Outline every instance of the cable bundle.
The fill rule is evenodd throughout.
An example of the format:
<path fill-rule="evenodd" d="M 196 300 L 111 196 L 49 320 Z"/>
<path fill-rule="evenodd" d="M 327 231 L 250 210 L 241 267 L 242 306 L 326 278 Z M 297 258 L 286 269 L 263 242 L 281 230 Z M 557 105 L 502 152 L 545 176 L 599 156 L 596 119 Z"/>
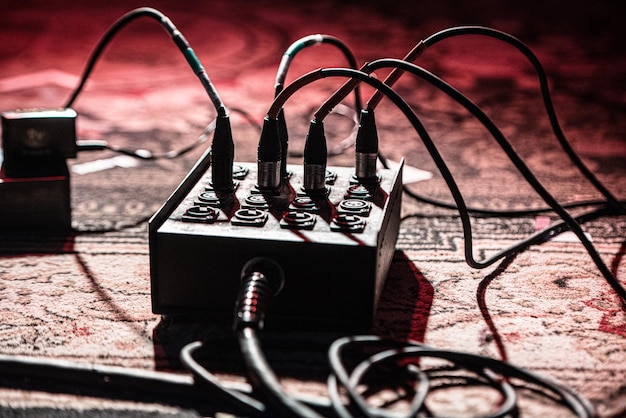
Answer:
<path fill-rule="evenodd" d="M 489 388 L 499 394 L 499 400 L 484 417 L 495 418 L 519 416 L 518 393 L 524 390 L 529 391 L 565 408 L 577 416 L 590 418 L 595 416 L 594 408 L 586 399 L 559 383 L 496 359 L 462 352 L 439 349 L 409 341 L 395 341 L 372 336 L 352 336 L 337 339 L 328 350 L 330 369 L 328 380 L 329 403 L 296 398 L 287 394 L 264 355 L 261 338 L 266 308 L 285 280 L 282 269 L 270 259 L 260 258 L 249 261 L 242 273 L 242 287 L 236 305 L 234 320 L 235 332 L 253 390 L 251 395 L 226 388 L 194 358 L 193 353 L 203 346 L 203 342 L 193 342 L 184 347 L 181 353 L 182 364 L 193 374 L 197 384 L 204 387 L 218 399 L 250 416 L 279 416 L 304 418 L 337 417 L 343 418 L 360 417 L 415 417 L 440 416 L 427 405 L 428 396 L 434 392 L 451 388 L 472 387 Z M 375 398 L 378 393 L 377 388 L 389 389 L 401 386 L 406 395 L 387 401 L 387 406 L 393 406 L 401 401 L 408 404 L 408 411 L 399 412 L 388 408 L 371 406 L 367 398 Z M 427 358 L 443 361 L 447 364 L 427 367 L 420 364 Z M 250 306 L 255 306 L 254 314 L 250 315 Z"/>
<path fill-rule="evenodd" d="M 491 388 L 500 394 L 500 401 L 485 417 L 511 417 L 519 415 L 517 390 L 529 389 L 565 407 L 579 417 L 591 417 L 595 414 L 593 407 L 583 398 L 574 392 L 558 383 L 503 362 L 490 358 L 473 354 L 432 348 L 419 343 L 384 340 L 374 336 L 353 336 L 339 339 L 332 344 L 329 350 L 329 355 L 332 372 L 329 378 L 329 388 L 334 409 L 339 417 L 346 418 L 355 416 L 376 417 L 396 416 L 398 415 L 368 405 L 365 398 L 357 389 L 367 381 L 367 375 L 384 368 L 384 376 L 401 376 L 398 385 L 413 381 L 412 388 L 407 392 L 412 396 L 408 399 L 409 409 L 403 416 L 413 417 L 422 416 L 439 416 L 435 411 L 430 411 L 425 402 L 429 393 L 454 387 L 466 386 Z M 356 346 L 368 354 L 360 361 L 350 370 L 346 367 L 343 354 L 350 346 Z M 446 361 L 448 365 L 428 368 L 420 366 L 420 362 L 427 357 Z M 340 400 L 340 388 L 346 391 L 349 402 L 348 407 Z"/>

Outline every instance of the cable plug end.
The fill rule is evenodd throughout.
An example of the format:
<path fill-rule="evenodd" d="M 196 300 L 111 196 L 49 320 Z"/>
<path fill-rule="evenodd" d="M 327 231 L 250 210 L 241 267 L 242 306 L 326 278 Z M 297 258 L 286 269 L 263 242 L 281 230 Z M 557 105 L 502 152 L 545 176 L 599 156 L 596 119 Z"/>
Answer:
<path fill-rule="evenodd" d="M 304 188 L 308 191 L 317 191 L 325 189 L 326 185 L 325 181 L 326 177 L 327 153 L 327 146 L 323 122 L 315 119 L 313 119 L 310 124 L 309 131 L 306 138 L 304 153 Z"/>
<path fill-rule="evenodd" d="M 377 172 L 376 167 L 379 144 L 378 136 L 376 127 L 374 110 L 370 108 L 361 110 L 360 117 L 360 121 L 355 143 L 355 166 L 356 176 L 359 182 L 369 182 L 377 179 Z"/>
<path fill-rule="evenodd" d="M 281 183 L 281 178 L 282 155 L 281 144 L 278 125 L 278 119 L 273 119 L 267 116 L 264 119 L 263 126 L 258 146 L 258 155 L 257 159 L 258 167 L 258 185 L 261 190 L 274 190 L 278 189 Z"/>
<path fill-rule="evenodd" d="M 212 185 L 215 190 L 219 192 L 228 193 L 234 191 L 233 174 L 234 150 L 234 142 L 232 136 L 232 131 L 229 118 L 225 113 L 217 115 L 215 130 L 211 150 Z"/>
<path fill-rule="evenodd" d="M 264 325 L 264 320 L 269 300 L 280 292 L 284 284 L 285 278 L 283 270 L 280 265 L 273 260 L 265 257 L 258 257 L 252 259 L 246 263 L 242 269 L 241 276 L 241 285 L 235 308 L 234 328 L 236 332 L 245 327 L 253 327 L 257 329 L 262 329 Z"/>

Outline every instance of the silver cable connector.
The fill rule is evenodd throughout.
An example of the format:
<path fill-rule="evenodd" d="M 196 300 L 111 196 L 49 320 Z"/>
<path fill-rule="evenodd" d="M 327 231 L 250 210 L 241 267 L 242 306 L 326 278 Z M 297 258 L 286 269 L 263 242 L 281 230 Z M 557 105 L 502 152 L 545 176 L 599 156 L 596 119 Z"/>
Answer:
<path fill-rule="evenodd" d="M 304 163 L 304 178 L 303 183 L 305 190 L 320 190 L 325 189 L 326 185 L 325 178 L 326 180 L 326 165 L 322 164 L 308 164 Z"/>
<path fill-rule="evenodd" d="M 365 153 L 355 152 L 355 174 L 358 179 L 366 179 L 375 178 L 377 175 L 377 153 Z"/>
<path fill-rule="evenodd" d="M 268 161 L 270 162 L 258 161 L 258 184 L 259 188 L 264 189 L 278 189 L 281 183 L 281 161 Z"/>

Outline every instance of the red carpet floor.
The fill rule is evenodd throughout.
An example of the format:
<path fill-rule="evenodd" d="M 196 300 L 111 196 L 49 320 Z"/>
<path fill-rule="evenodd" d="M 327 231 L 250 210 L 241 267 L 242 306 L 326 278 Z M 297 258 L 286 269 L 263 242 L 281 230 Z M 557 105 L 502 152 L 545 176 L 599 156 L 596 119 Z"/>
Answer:
<path fill-rule="evenodd" d="M 533 50 L 547 71 L 556 111 L 565 133 L 585 163 L 619 199 L 626 199 L 626 64 L 622 24 L 624 5 L 606 0 L 591 6 L 561 1 L 551 3 L 511 2 L 506 11 L 488 0 L 448 6 L 438 2 L 391 6 L 383 2 L 323 2 L 278 5 L 268 2 L 153 2 L 149 4 L 167 14 L 193 47 L 227 106 L 231 108 L 237 161 L 255 161 L 260 124 L 272 101 L 276 71 L 283 53 L 299 37 L 322 32 L 341 38 L 354 52 L 359 64 L 383 57 L 400 58 L 421 39 L 450 26 L 470 23 L 489 26 L 517 36 Z M 587 398 L 604 418 L 626 414 L 626 313 L 581 244 L 568 234 L 528 249 L 482 270 L 469 267 L 464 258 L 463 230 L 456 211 L 414 201 L 405 194 L 397 248 L 372 333 L 492 357 L 557 380 Z M 195 339 L 216 340 L 224 336 L 219 329 L 166 321 L 151 312 L 149 254 L 146 218 L 152 216 L 204 151 L 205 145 L 172 160 L 130 161 L 108 151 L 86 152 L 71 161 L 72 224 L 76 232 L 68 236 L 46 232 L 0 231 L 0 354 L 147 370 L 181 371 L 177 358 L 179 347 Z M 79 139 L 105 139 L 115 146 L 161 152 L 191 144 L 215 114 L 204 91 L 168 37 L 155 22 L 144 18 L 124 29 L 108 47 L 75 105 Z M 417 62 L 469 95 L 496 123 L 551 193 L 562 203 L 601 199 L 600 194 L 576 171 L 556 142 L 543 106 L 535 73 L 520 53 L 502 42 L 480 37 L 458 37 L 430 47 Z M 141 3 L 121 1 L 74 2 L 33 0 L 0 4 L 0 110 L 62 106 L 75 86 L 94 44 L 114 20 Z M 469 206 L 490 209 L 536 208 L 545 206 L 482 126 L 456 103 L 415 77 L 403 76 L 396 89 L 419 115 L 450 167 Z M 85 397 L 53 387 L 42 387 L 0 376 L 0 416 L 98 416 L 203 415 L 203 411 L 161 404 L 158 399 L 108 400 L 89 392 Z M 272 337 L 268 357 L 290 393 L 324 395 L 327 370 L 325 344 L 333 335 L 292 334 Z M 433 177 L 408 185 L 415 193 L 451 203 L 450 192 L 409 122 L 385 100 L 376 111 L 382 153 L 394 161 L 404 157 L 408 166 L 429 172 Z M 549 212 L 540 216 L 482 216 L 472 218 L 475 257 L 481 260 L 517 242 L 558 217 Z M 286 106 L 291 142 L 290 162 L 299 164 L 309 120 L 322 102 L 342 81 L 324 80 L 294 96 Z M 603 216 L 583 224 L 608 269 L 624 284 L 625 217 Z M 488 413 L 498 399 L 491 393 L 469 388 L 433 392 L 427 404 L 438 416 L 473 416 Z M 353 148 L 342 149 L 342 140 L 352 132 L 351 97 L 326 121 L 331 165 L 352 165 Z M 333 47 L 324 45 L 301 51 L 291 66 L 287 81 L 318 67 L 346 67 L 346 59 Z M 209 364 L 226 381 L 245 381 L 238 354 L 216 343 Z M 521 392 L 520 416 L 572 416 L 568 411 L 530 391 Z M 236 109 L 244 109 L 253 121 L 244 118 Z"/>

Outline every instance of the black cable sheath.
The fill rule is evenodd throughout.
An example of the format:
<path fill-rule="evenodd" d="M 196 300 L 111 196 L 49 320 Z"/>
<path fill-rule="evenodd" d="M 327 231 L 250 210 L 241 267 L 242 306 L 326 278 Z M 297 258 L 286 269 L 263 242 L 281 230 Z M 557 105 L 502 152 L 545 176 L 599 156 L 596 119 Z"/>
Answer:
<path fill-rule="evenodd" d="M 428 374 L 421 370 L 415 365 L 414 369 L 412 372 L 416 377 L 415 393 L 410 402 L 409 412 L 406 415 L 411 417 L 416 416 L 421 411 L 424 406 L 424 402 L 429 392 L 431 384 Z M 371 374 L 376 365 L 376 358 L 380 353 L 371 356 L 357 364 L 352 370 L 349 381 L 350 386 L 354 388 L 359 387 L 367 374 Z M 380 408 L 370 408 L 377 417 L 387 417 L 394 418 L 397 416 L 392 412 L 387 412 Z M 512 401 L 507 402 L 515 405 L 516 398 L 513 392 Z"/>
<path fill-rule="evenodd" d="M 357 61 L 351 49 L 340 39 L 331 35 L 319 34 L 304 36 L 291 44 L 284 53 L 278 68 L 276 76 L 274 98 L 283 90 L 286 77 L 292 61 L 297 54 L 305 48 L 324 43 L 327 43 L 336 47 L 341 51 L 352 69 L 357 69 Z M 281 145 L 281 158 L 280 177 L 285 179 L 288 175 L 287 169 L 288 147 L 288 132 L 284 109 L 281 108 L 276 117 L 278 126 L 278 135 Z M 355 112 L 357 115 L 361 112 L 362 103 L 359 85 L 353 87 L 355 98 Z M 324 148 L 324 153 L 327 154 L 325 138 L 318 138 L 316 145 Z"/>
<path fill-rule="evenodd" d="M 20 380 L 26 380 L 26 387 L 42 385 L 48 390 L 72 393 L 73 389 L 66 387 L 70 385 L 82 394 L 113 399 L 127 399 L 195 408 L 204 411 L 227 411 L 240 414 L 249 412 L 239 406 L 222 402 L 216 398 L 208 399 L 206 388 L 194 384 L 193 379 L 188 375 L 152 371 L 111 366 L 78 363 L 60 360 L 40 359 L 28 357 L 0 355 L 0 375 L 3 379 L 10 378 L 10 382 L 0 383 L 4 386 L 20 386 Z"/>
<path fill-rule="evenodd" d="M 267 412 L 265 405 L 261 402 L 239 391 L 229 389 L 224 386 L 214 375 L 210 373 L 196 361 L 193 355 L 198 349 L 202 348 L 203 343 L 198 341 L 187 344 L 181 351 L 180 358 L 183 366 L 193 374 L 196 382 L 204 384 L 207 387 L 211 388 L 212 395 L 223 401 L 236 406 L 241 409 L 246 414 L 250 414 L 254 416 L 260 416 Z"/>
<path fill-rule="evenodd" d="M 181 354 L 186 366 L 193 372 L 196 381 L 187 375 L 91 364 L 82 364 L 59 360 L 39 359 L 27 357 L 0 355 L 0 385 L 8 387 L 21 387 L 19 380 L 25 380 L 28 388 L 36 387 L 40 384 L 48 390 L 61 393 L 73 393 L 74 389 L 68 388 L 67 384 L 80 388 L 81 393 L 114 399 L 130 399 L 167 404 L 196 409 L 205 413 L 218 411 L 247 416 L 269 416 L 261 402 L 251 397 L 249 390 L 242 387 L 226 387 L 193 359 L 193 353 L 203 345 L 198 342 L 187 344 Z M 486 368 L 498 374 L 519 379 L 526 383 L 538 385 L 556 395 L 553 401 L 562 403 L 582 417 L 593 416 L 593 407 L 582 397 L 569 389 L 538 375 L 497 360 L 469 354 L 436 349 L 415 343 L 385 340 L 375 336 L 354 336 L 336 340 L 331 346 L 328 353 L 332 372 L 329 378 L 330 398 L 338 402 L 332 406 L 337 416 L 351 418 L 355 414 L 348 413 L 338 394 L 337 379 L 347 384 L 346 390 L 357 390 L 350 387 L 351 376 L 347 372 L 341 359 L 341 352 L 347 344 L 368 343 L 368 351 L 380 344 L 387 350 L 385 356 L 406 356 L 437 357 L 446 359 L 471 370 Z M 332 416 L 329 403 L 300 398 L 297 400 L 326 417 Z M 379 411 L 364 404 L 365 411 Z M 336 412 L 343 408 L 346 414 Z M 378 356 L 381 362 L 388 359 Z M 359 416 L 372 416 L 366 413 Z"/>
<path fill-rule="evenodd" d="M 448 360 L 457 364 L 462 364 L 466 367 L 477 368 L 484 368 L 509 377 L 520 379 L 526 382 L 540 386 L 558 395 L 562 404 L 564 405 L 579 417 L 593 417 L 595 413 L 586 400 L 564 386 L 530 372 L 495 359 L 472 354 L 432 348 L 424 346 L 409 346 L 396 350 L 390 350 L 380 355 L 373 363 L 393 358 L 397 360 L 418 357 L 434 357 Z M 508 407 L 513 407 L 509 400 L 495 416 L 507 416 L 511 411 Z"/>
<path fill-rule="evenodd" d="M 219 114 L 226 114 L 226 110 L 222 101 L 205 71 L 187 41 L 173 24 L 170 19 L 159 11 L 149 7 L 142 7 L 133 10 L 127 13 L 114 22 L 99 40 L 90 57 L 83 72 L 79 83 L 65 104 L 65 107 L 71 107 L 84 87 L 87 80 L 94 68 L 99 58 L 114 36 L 130 22 L 140 17 L 149 17 L 158 21 L 164 29 L 168 32 L 191 67 L 205 89 Z"/>
<path fill-rule="evenodd" d="M 344 83 L 341 87 L 320 106 L 314 115 L 316 119 L 323 121 L 332 110 L 336 106 L 341 102 L 350 91 L 357 88 L 359 83 L 354 79 L 350 79 Z M 423 41 L 420 42 L 406 54 L 403 60 L 411 62 L 415 60 L 418 56 L 422 54 L 425 49 Z M 401 77 L 402 73 L 401 69 L 393 69 L 382 82 L 391 87 Z M 368 101 L 366 108 L 373 111 L 385 95 L 376 90 Z M 356 64 L 351 68 L 356 69 Z M 363 66 L 359 69 L 363 70 Z"/>
<path fill-rule="evenodd" d="M 143 402 L 164 404 L 194 409 L 205 415 L 213 416 L 216 412 L 224 412 L 241 416 L 267 417 L 267 413 L 264 403 L 254 398 L 248 386 L 232 383 L 227 386 L 206 370 L 193 358 L 193 354 L 204 345 L 200 342 L 192 342 L 184 347 L 181 353 L 181 360 L 193 375 L 92 364 L 0 354 L 0 386 L 42 390 L 57 393 L 77 393 L 81 395 L 112 399 L 125 399 Z M 330 416 L 332 409 L 327 401 L 310 397 L 295 397 L 298 401 L 304 403 L 324 416 Z"/>
<path fill-rule="evenodd" d="M 509 34 L 492 28 L 480 26 L 460 26 L 446 29 L 436 33 L 417 43 L 414 47 L 402 60 L 412 62 L 429 47 L 447 38 L 463 35 L 481 35 L 491 37 L 505 42 L 517 48 L 531 63 L 539 79 L 542 96 L 552 129 L 560 144 L 570 159 L 582 173 L 619 213 L 626 212 L 624 202 L 618 200 L 597 178 L 588 168 L 573 149 L 561 128 L 552 102 L 546 74 L 541 63 L 534 53 L 523 42 Z M 349 80 L 328 99 L 315 113 L 315 117 L 322 120 L 330 111 L 356 84 L 355 80 Z M 550 210 L 551 209 L 525 210 L 512 210 L 502 211 L 478 209 L 467 207 L 468 212 L 480 214 L 507 216 L 533 214 Z M 449 204 L 424 197 L 412 192 L 407 193 L 415 199 L 446 208 L 457 209 L 454 205 Z M 396 66 L 383 82 L 391 87 L 398 80 L 403 72 Z M 376 90 L 367 103 L 368 108 L 374 109 L 382 99 L 383 95 Z M 383 156 L 379 154 L 379 159 L 384 160 Z"/>
<path fill-rule="evenodd" d="M 460 26 L 446 29 L 438 32 L 423 40 L 424 47 L 428 48 L 445 39 L 462 35 L 478 35 L 490 37 L 504 42 L 513 46 L 525 56 L 534 68 L 539 80 L 544 105 L 550 121 L 553 131 L 561 146 L 571 160 L 580 171 L 607 200 L 612 207 L 619 213 L 626 213 L 626 207 L 604 186 L 584 163 L 573 149 L 571 145 L 566 138 L 563 132 L 556 114 L 550 93 L 546 74 L 540 61 L 530 48 L 514 36 L 498 30 L 487 27 L 479 26 Z"/>
<path fill-rule="evenodd" d="M 553 210 L 548 207 L 521 209 L 490 209 L 473 207 L 467 206 L 468 212 L 475 216 L 491 217 L 495 216 L 511 218 L 516 217 L 531 216 L 545 214 Z M 445 209 L 458 210 L 455 204 L 420 195 L 405 187 L 403 190 L 405 194 L 418 201 Z M 606 207 L 608 201 L 604 200 L 583 200 L 585 201 L 569 202 L 560 205 L 566 209 L 572 209 L 594 207 Z M 606 214 L 615 213 L 612 210 Z M 626 203 L 625 201 L 621 201 L 622 205 Z M 389 168 L 387 165 L 385 168 Z"/>
<path fill-rule="evenodd" d="M 228 116 L 226 108 L 203 66 L 185 38 L 167 16 L 155 9 L 148 7 L 142 7 L 130 11 L 114 22 L 100 39 L 89 58 L 78 85 L 66 102 L 65 107 L 71 107 L 83 89 L 86 82 L 103 52 L 115 35 L 128 24 L 139 17 L 149 17 L 155 19 L 171 37 L 204 88 L 217 112 L 217 121 L 228 122 Z M 177 150 L 172 150 L 162 154 L 157 154 L 147 150 L 130 150 L 113 146 L 105 143 L 102 148 L 141 159 L 150 160 L 165 158 L 169 159 L 178 157 L 194 149 L 207 139 L 206 135 L 208 130 L 213 129 L 210 124 L 194 143 Z M 230 136 L 230 125 L 225 129 L 217 130 L 223 134 L 219 137 Z M 222 156 L 217 147 L 214 156 Z M 244 111 L 238 110 L 249 120 L 251 120 Z M 85 146 L 84 150 L 94 149 L 94 147 Z"/>
<path fill-rule="evenodd" d="M 265 399 L 274 406 L 273 410 L 285 417 L 316 418 L 320 418 L 323 416 L 285 393 L 282 389 L 279 381 L 264 355 L 258 335 L 257 330 L 252 327 L 247 326 L 237 331 L 237 337 L 242 355 L 250 381 L 254 388 L 260 391 Z"/>
<path fill-rule="evenodd" d="M 142 160 L 170 159 L 177 158 L 188 153 L 207 141 L 211 133 L 215 131 L 217 119 L 213 119 L 198 136 L 195 141 L 187 145 L 177 149 L 173 149 L 162 153 L 156 153 L 145 149 L 135 150 L 118 147 L 110 144 L 104 140 L 77 140 L 77 151 L 81 152 L 88 151 L 97 151 L 108 150 Z M 256 122 L 248 112 L 238 108 L 229 108 L 231 113 L 235 112 L 240 114 L 253 127 L 261 130 L 261 126 Z"/>
<path fill-rule="evenodd" d="M 622 304 L 626 307 L 626 290 L 614 276 L 584 232 L 581 226 L 559 203 L 540 182 L 513 148 L 507 139 L 488 116 L 468 98 L 448 83 L 417 65 L 400 60 L 392 59 L 382 59 L 366 64 L 369 70 L 374 71 L 379 68 L 398 67 L 419 77 L 435 86 L 460 104 L 481 122 L 488 130 L 521 174 L 539 195 L 567 225 L 572 232 L 574 232 L 606 280 L 622 300 Z M 452 193 L 459 210 L 466 237 L 466 241 L 471 244 L 471 224 L 465 204 L 459 189 L 442 158 L 437 165 L 445 179 Z M 471 246 L 465 245 L 465 252 L 466 260 L 471 267 L 478 268 L 484 268 L 496 261 L 495 259 L 481 262 L 474 258 Z M 425 138 L 429 143 L 431 138 Z"/>
<path fill-rule="evenodd" d="M 325 34 L 316 34 L 303 37 L 292 43 L 285 52 L 276 74 L 275 91 L 274 98 L 283 90 L 286 77 L 291 62 L 298 52 L 305 48 L 323 43 L 332 45 L 338 48 L 347 60 L 350 68 L 357 69 L 357 61 L 353 52 L 344 41 L 334 36 Z M 355 106 L 357 114 L 363 107 L 359 86 L 354 88 L 355 96 Z"/>
<path fill-rule="evenodd" d="M 357 387 L 360 385 L 364 375 L 371 372 L 377 365 L 385 363 L 391 363 L 413 357 L 410 353 L 414 354 L 418 352 L 420 357 L 434 357 L 447 358 L 447 351 L 437 349 L 433 349 L 420 345 L 418 349 L 410 350 L 414 347 L 409 346 L 408 349 L 404 347 L 384 350 L 368 357 L 356 366 L 351 373 L 349 383 L 351 387 Z M 482 416 L 482 418 L 503 418 L 511 415 L 515 410 L 517 406 L 517 396 L 515 390 L 506 380 L 497 378 L 490 369 L 485 369 L 469 361 L 463 363 L 464 369 L 470 370 L 482 377 L 482 379 L 474 379 L 484 385 L 490 386 L 499 392 L 504 400 L 498 409 L 491 413 Z M 419 403 L 414 402 L 413 409 L 417 409 L 413 415 L 418 413 L 421 409 L 427 393 L 418 393 L 419 397 L 418 399 Z M 430 390 L 449 387 L 455 387 L 454 383 L 434 387 Z M 465 376 L 458 376 L 457 379 L 462 379 L 467 383 L 471 377 Z M 422 372 L 427 376 L 430 374 Z"/>
<path fill-rule="evenodd" d="M 284 392 L 277 377 L 265 357 L 258 334 L 264 325 L 264 319 L 271 299 L 281 291 L 285 280 L 283 268 L 272 259 L 264 257 L 257 257 L 248 261 L 242 268 L 240 288 L 235 303 L 233 323 L 233 327 L 246 368 L 249 380 L 253 387 L 274 407 L 271 412 L 275 412 L 288 417 L 293 416 L 303 418 L 322 418 L 319 414 L 305 405 Z"/>
<path fill-rule="evenodd" d="M 567 222 L 560 220 L 543 229 L 536 232 L 505 249 L 499 251 L 485 261 L 485 263 L 498 260 L 512 255 L 522 251 L 530 246 L 540 244 L 548 241 L 564 232 L 569 230 Z M 579 223 L 584 223 L 597 218 L 614 214 L 613 210 L 607 207 L 605 201 L 605 206 L 587 211 L 577 215 L 573 218 Z M 404 220 L 414 217 L 422 216 L 418 214 L 408 214 L 401 219 Z"/>
<path fill-rule="evenodd" d="M 370 408 L 356 391 L 351 373 L 345 368 L 342 358 L 344 349 L 350 345 L 367 345 L 368 352 L 377 346 L 383 346 L 381 350 L 363 360 L 361 364 L 369 362 L 371 367 L 383 361 L 400 361 L 404 359 L 417 359 L 425 357 L 432 357 L 446 360 L 478 373 L 482 374 L 485 370 L 490 370 L 484 376 L 495 381 L 496 377 L 489 374 L 492 372 L 507 378 L 519 379 L 525 383 L 538 386 L 557 396 L 557 400 L 578 416 L 590 418 L 595 416 L 595 411 L 592 405 L 583 397 L 562 385 L 551 380 L 526 370 L 492 358 L 466 353 L 432 348 L 425 345 L 413 342 L 405 342 L 383 339 L 378 336 L 354 336 L 337 339 L 331 346 L 328 353 L 331 370 L 330 380 L 336 380 L 345 390 L 350 399 L 357 408 L 360 415 L 371 417 Z M 505 391 L 505 402 L 493 416 L 509 416 L 515 412 L 516 407 L 512 402 L 516 396 L 510 392 L 511 386 L 504 386 L 500 389 Z M 338 389 L 338 384 L 328 387 L 333 390 Z"/>
<path fill-rule="evenodd" d="M 426 48 L 425 42 L 420 41 L 408 52 L 402 60 L 409 62 L 413 62 L 423 53 Z M 403 72 L 400 68 L 394 68 L 386 77 L 383 82 L 392 88 L 395 83 L 401 76 Z M 380 91 L 376 90 L 369 99 L 367 103 L 367 109 L 375 109 L 382 99 L 383 99 L 384 95 L 380 93 Z"/>

